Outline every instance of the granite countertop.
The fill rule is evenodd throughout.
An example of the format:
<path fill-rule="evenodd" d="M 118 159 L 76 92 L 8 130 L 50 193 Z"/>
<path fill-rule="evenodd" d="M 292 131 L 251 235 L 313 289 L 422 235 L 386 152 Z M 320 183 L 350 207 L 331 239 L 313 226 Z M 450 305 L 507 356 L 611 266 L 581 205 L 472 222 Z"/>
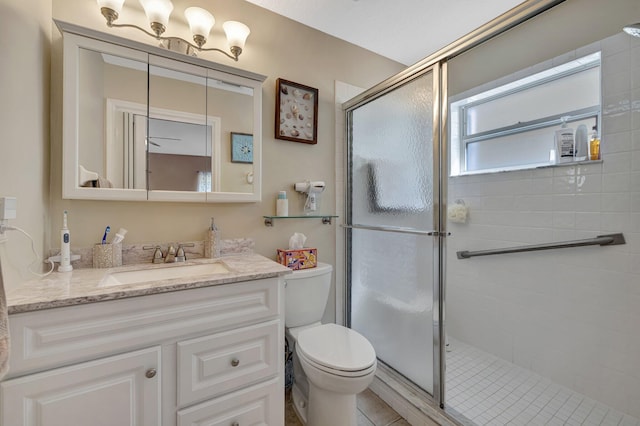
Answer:
<path fill-rule="evenodd" d="M 280 276 L 293 272 L 288 268 L 258 254 L 244 254 L 240 255 L 225 256 L 215 259 L 197 259 L 184 262 L 168 264 L 140 264 L 107 269 L 78 269 L 65 273 L 55 272 L 43 278 L 26 282 L 6 294 L 9 314 L 14 314 L 52 308 L 75 305 L 190 289 Z M 178 278 L 124 285 L 104 286 L 105 277 L 114 272 L 177 267 L 195 264 L 211 263 L 222 262 L 230 271 L 213 275 L 185 276 Z"/>

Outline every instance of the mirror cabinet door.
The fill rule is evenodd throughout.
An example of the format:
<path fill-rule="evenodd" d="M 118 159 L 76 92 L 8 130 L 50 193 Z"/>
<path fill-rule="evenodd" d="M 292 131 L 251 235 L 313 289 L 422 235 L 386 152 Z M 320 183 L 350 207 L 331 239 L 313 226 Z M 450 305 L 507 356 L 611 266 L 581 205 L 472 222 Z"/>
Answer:
<path fill-rule="evenodd" d="M 149 64 L 149 93 L 147 129 L 147 171 L 149 195 L 149 200 L 186 201 L 206 201 L 206 193 L 211 190 L 212 174 L 218 173 L 212 169 L 212 148 L 219 143 L 220 130 L 215 116 L 209 121 L 206 100 L 207 69 L 197 66 L 150 55 Z"/>
<path fill-rule="evenodd" d="M 212 192 L 207 195 L 207 201 L 224 202 L 237 200 L 250 201 L 260 201 L 261 139 L 261 83 L 247 80 L 239 77 L 209 69 L 207 83 L 207 111 L 209 120 L 218 118 L 221 130 L 221 143 L 214 147 L 214 164 L 218 171 L 214 176 Z"/>
<path fill-rule="evenodd" d="M 208 77 L 207 92 L 207 110 L 210 118 L 218 117 L 221 122 L 222 141 L 217 152 L 218 164 L 220 171 L 214 184 L 213 192 L 252 193 L 254 187 L 252 181 L 254 156 L 253 141 L 253 88 L 228 82 L 223 80 L 211 70 Z M 228 113 L 231 111 L 238 112 L 233 114 Z"/>
<path fill-rule="evenodd" d="M 146 173 L 129 173 L 139 162 L 144 168 L 145 158 L 144 146 L 136 146 L 133 130 L 140 117 L 145 117 L 147 108 L 147 79 L 148 57 L 146 53 L 76 36 L 71 34 L 65 34 L 64 93 L 64 113 L 63 198 L 72 198 L 144 200 L 146 196 Z"/>

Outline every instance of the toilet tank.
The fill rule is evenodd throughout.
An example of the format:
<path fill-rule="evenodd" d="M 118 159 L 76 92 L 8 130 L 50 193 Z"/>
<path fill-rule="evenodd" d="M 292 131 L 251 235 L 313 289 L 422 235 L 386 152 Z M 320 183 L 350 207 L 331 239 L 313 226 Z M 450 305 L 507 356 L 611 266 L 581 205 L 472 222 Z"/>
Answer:
<path fill-rule="evenodd" d="M 285 326 L 288 328 L 297 327 L 312 324 L 321 320 L 326 306 L 330 289 L 331 281 L 332 266 L 331 265 L 319 262 L 315 268 L 292 271 L 294 273 L 284 276 L 285 286 Z"/>

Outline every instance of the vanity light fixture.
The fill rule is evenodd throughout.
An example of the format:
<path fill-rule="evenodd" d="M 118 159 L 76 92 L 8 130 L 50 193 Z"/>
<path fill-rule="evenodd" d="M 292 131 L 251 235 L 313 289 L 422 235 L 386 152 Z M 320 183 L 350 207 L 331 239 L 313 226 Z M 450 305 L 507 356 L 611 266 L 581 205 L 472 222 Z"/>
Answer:
<path fill-rule="evenodd" d="M 632 36 L 639 37 L 640 37 L 640 23 L 634 23 L 636 24 L 631 24 L 624 27 L 623 30 L 628 34 Z"/>
<path fill-rule="evenodd" d="M 193 35 L 194 44 L 178 37 L 167 37 L 162 35 L 165 31 L 168 24 L 170 14 L 173 10 L 173 5 L 170 0 L 138 0 L 144 9 L 153 33 L 133 24 L 119 24 L 115 23 L 119 16 L 125 0 L 96 0 L 105 19 L 108 27 L 127 27 L 137 29 L 159 40 L 167 42 L 170 49 L 172 43 L 177 45 L 186 44 L 186 54 L 194 56 L 196 52 L 209 51 L 217 51 L 236 61 L 242 52 L 250 30 L 245 24 L 235 21 L 226 21 L 223 26 L 231 54 L 219 48 L 207 48 L 203 47 L 215 22 L 214 16 L 206 10 L 198 7 L 188 7 L 184 13 Z"/>

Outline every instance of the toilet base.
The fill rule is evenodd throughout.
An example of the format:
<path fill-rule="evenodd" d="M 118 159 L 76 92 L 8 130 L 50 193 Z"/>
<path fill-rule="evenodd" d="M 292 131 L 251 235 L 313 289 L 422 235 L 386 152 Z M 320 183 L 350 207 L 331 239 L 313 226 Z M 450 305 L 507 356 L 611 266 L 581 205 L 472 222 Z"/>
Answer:
<path fill-rule="evenodd" d="M 327 391 L 314 385 L 309 382 L 309 401 L 307 411 L 307 421 L 306 426 L 332 426 L 336 425 L 347 426 L 357 426 L 357 417 L 356 394 L 343 394 Z"/>
<path fill-rule="evenodd" d="M 294 411 L 301 423 L 305 426 L 357 426 L 357 404 L 356 395 L 349 395 L 333 393 L 309 384 L 309 399 L 306 398 L 300 387 L 294 384 L 291 393 Z"/>
<path fill-rule="evenodd" d="M 292 388 L 292 399 L 294 411 L 301 422 L 305 426 L 307 425 L 307 413 L 308 401 L 298 386 L 295 383 Z"/>

